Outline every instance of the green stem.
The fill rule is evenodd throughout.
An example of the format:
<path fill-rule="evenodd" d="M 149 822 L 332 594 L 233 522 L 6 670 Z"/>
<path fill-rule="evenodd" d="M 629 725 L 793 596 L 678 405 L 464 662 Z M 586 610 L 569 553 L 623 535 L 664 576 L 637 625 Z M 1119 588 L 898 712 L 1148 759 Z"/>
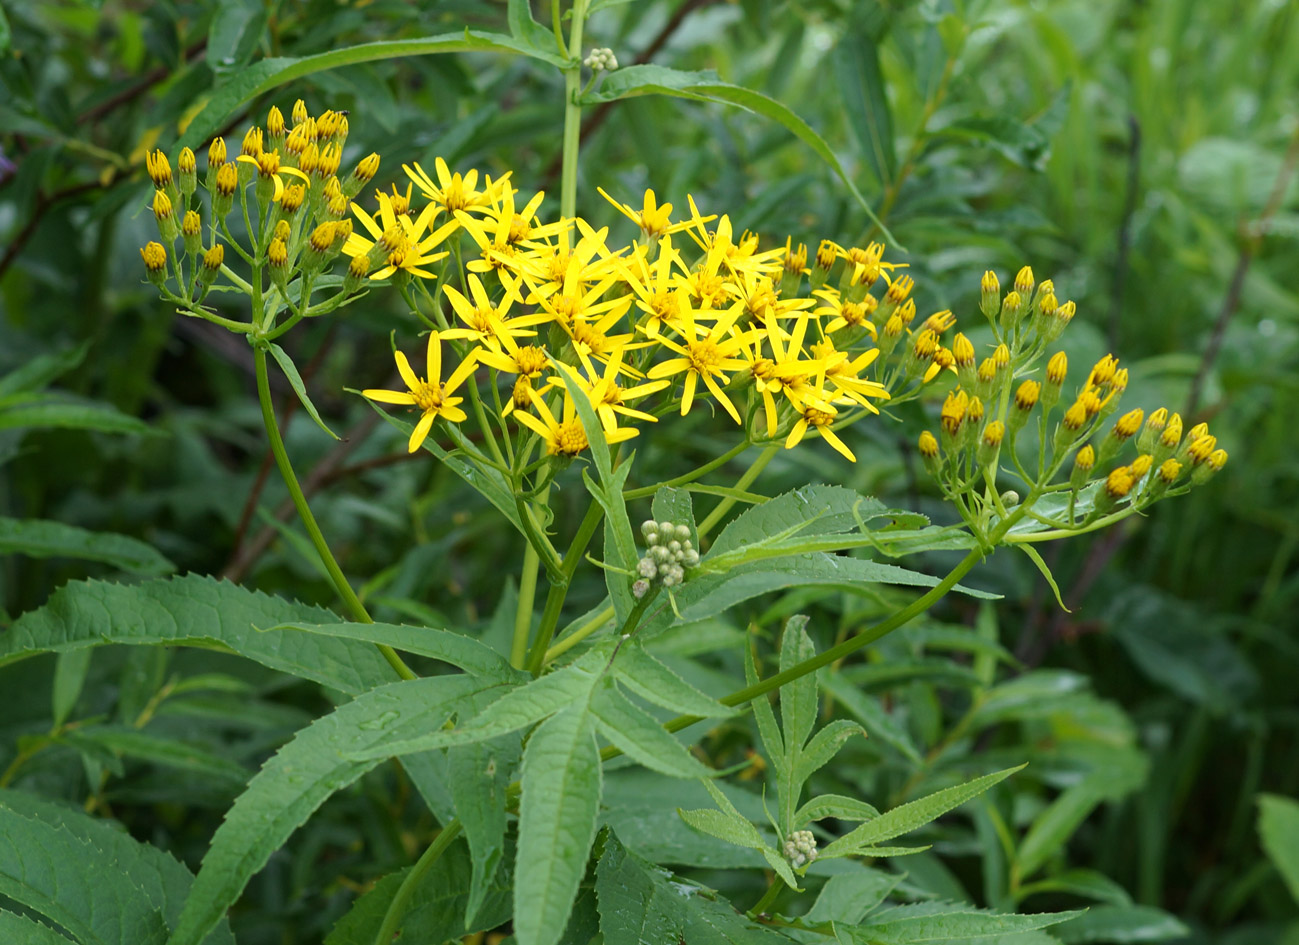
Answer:
<path fill-rule="evenodd" d="M 349 611 L 359 623 L 373 623 L 372 618 L 351 587 L 331 551 L 310 509 L 289 459 L 275 416 L 269 383 L 266 348 L 259 346 L 255 348 L 255 369 L 258 394 L 265 426 L 275 460 L 288 489 L 294 505 L 315 549 Z M 378 648 L 387 661 L 402 679 L 413 679 L 417 676 L 391 647 L 379 643 Z"/>
<path fill-rule="evenodd" d="M 786 888 L 786 883 L 781 877 L 776 876 L 761 898 L 748 912 L 749 917 L 757 917 L 769 911 Z"/>
<path fill-rule="evenodd" d="M 982 549 L 972 549 L 955 568 L 930 590 L 894 615 L 835 646 L 786 670 L 723 697 L 720 701 L 729 706 L 741 705 L 781 687 L 792 681 L 837 661 L 881 638 L 927 610 L 947 593 L 983 556 Z M 696 716 L 679 716 L 664 725 L 671 732 L 679 731 L 703 719 Z"/>
<path fill-rule="evenodd" d="M 565 104 L 561 180 L 561 219 L 572 220 L 576 215 L 576 197 L 577 167 L 581 127 L 581 107 L 579 103 L 581 75 L 581 64 L 580 60 L 584 23 L 587 10 L 587 0 L 575 0 L 571 11 L 572 21 L 568 50 L 573 59 L 570 67 L 564 70 L 565 86 L 564 90 Z M 566 246 L 569 237 L 566 229 L 564 238 Z"/>
<path fill-rule="evenodd" d="M 527 669 L 535 676 L 539 676 L 544 666 L 547 652 L 553 638 L 562 607 L 573 577 L 589 543 L 603 518 L 603 509 L 598 502 L 592 500 L 563 558 L 561 568 L 565 581 L 561 583 L 552 583 L 548 593 L 537 635 L 529 655 Z"/>
<path fill-rule="evenodd" d="M 400 923 L 418 884 L 464 829 L 459 819 L 452 819 L 437 836 L 406 875 L 389 905 L 374 940 L 375 945 L 389 945 L 394 941 Z"/>
<path fill-rule="evenodd" d="M 529 541 L 526 548 L 521 573 L 510 662 L 514 668 L 523 668 L 527 657 L 529 637 L 540 563 L 540 553 L 534 542 Z M 516 498 L 520 508 L 521 522 L 526 531 L 528 525 L 522 500 Z M 549 499 L 549 486 L 538 499 L 544 505 Z"/>
<path fill-rule="evenodd" d="M 648 486 L 624 491 L 623 497 L 626 502 L 654 495 L 660 489 L 666 487 L 672 487 L 689 483 L 724 465 L 732 459 L 740 455 L 751 445 L 749 441 L 745 440 L 722 455 L 686 474 Z"/>
<path fill-rule="evenodd" d="M 744 492 L 780 451 L 781 446 L 769 446 L 763 450 L 736 483 L 735 489 Z M 707 534 L 725 515 L 735 504 L 737 499 L 726 497 L 721 500 L 698 526 L 698 535 L 701 542 Z"/>
<path fill-rule="evenodd" d="M 543 660 L 543 664 L 548 664 L 599 629 L 615 616 L 615 609 L 610 606 L 602 610 L 594 617 L 585 624 L 563 638 L 548 649 Z"/>

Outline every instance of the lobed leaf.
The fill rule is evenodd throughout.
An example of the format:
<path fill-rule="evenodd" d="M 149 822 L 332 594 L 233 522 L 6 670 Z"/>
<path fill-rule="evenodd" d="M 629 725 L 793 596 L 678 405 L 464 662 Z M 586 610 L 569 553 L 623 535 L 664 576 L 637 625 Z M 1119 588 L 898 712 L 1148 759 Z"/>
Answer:
<path fill-rule="evenodd" d="M 938 791 L 923 798 L 896 807 L 835 840 L 822 851 L 822 857 L 851 855 L 864 848 L 909 832 L 934 820 L 943 814 L 977 796 L 1025 766 L 1021 765 L 977 778 L 969 782 Z"/>
<path fill-rule="evenodd" d="M 468 676 L 440 676 L 396 682 L 370 690 L 310 724 L 272 756 L 237 799 L 217 831 L 168 945 L 197 945 L 239 896 L 249 880 L 330 795 L 350 784 L 378 764 L 383 755 L 359 762 L 351 757 L 409 732 L 440 728 L 471 696 L 499 683 L 485 683 Z"/>

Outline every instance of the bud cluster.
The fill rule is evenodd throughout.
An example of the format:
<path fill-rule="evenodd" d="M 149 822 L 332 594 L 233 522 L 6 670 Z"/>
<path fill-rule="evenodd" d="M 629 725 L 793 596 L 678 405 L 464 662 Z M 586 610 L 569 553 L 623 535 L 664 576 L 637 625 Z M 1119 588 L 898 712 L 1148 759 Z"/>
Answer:
<path fill-rule="evenodd" d="M 654 581 L 665 587 L 679 586 L 685 579 L 685 569 L 697 567 L 700 557 L 691 540 L 691 530 L 688 525 L 662 521 L 646 520 L 640 528 L 647 546 L 647 553 L 638 561 L 637 572 L 639 579 L 632 585 L 635 597 L 643 597 Z"/>
<path fill-rule="evenodd" d="M 618 68 L 618 62 L 612 50 L 604 47 L 594 47 L 582 63 L 594 72 L 611 71 Z"/>
<path fill-rule="evenodd" d="M 302 276 L 303 291 L 296 310 L 307 316 L 334 309 L 362 284 L 359 278 L 346 280 L 340 292 L 322 305 L 310 306 L 310 283 L 342 249 L 352 232 L 351 220 L 345 220 L 351 198 L 376 174 L 379 158 L 374 153 L 363 159 L 344 181 L 337 176 L 348 131 L 347 114 L 329 111 L 313 117 L 300 99 L 292 110 L 291 125 L 277 107 L 271 107 L 264 128 L 252 127 L 245 132 L 233 160 L 225 138 L 215 137 L 208 146 L 206 174 L 201 182 L 209 196 L 206 209 L 196 193 L 200 184 L 196 157 L 189 148 L 181 149 L 174 174 L 167 156 L 160 149 L 146 155 L 146 169 L 156 188 L 150 203 L 162 242 L 152 242 L 141 251 L 148 278 L 170 298 L 186 304 L 195 314 L 204 314 L 198 306 L 227 262 L 225 244 L 232 244 L 235 251 L 254 271 L 266 274 L 291 306 L 287 288 L 295 276 Z M 252 228 L 245 247 L 232 234 L 226 218 L 233 212 L 242 224 L 246 212 Z M 231 282 L 247 292 L 247 281 L 231 276 Z M 169 260 L 174 287 L 167 287 Z"/>
<path fill-rule="evenodd" d="M 800 830 L 792 833 L 782 846 L 782 851 L 785 857 L 793 867 L 800 868 L 816 860 L 818 856 L 816 839 L 812 832 L 807 830 Z"/>
<path fill-rule="evenodd" d="M 1031 269 L 1023 267 L 1005 298 L 999 298 L 1000 284 L 994 272 L 985 273 L 980 286 L 981 310 L 995 325 L 1000 343 L 980 362 L 974 344 L 963 334 L 956 335 L 952 349 L 959 386 L 948 393 L 941 407 L 938 436 L 926 430 L 917 443 L 922 462 L 950 497 L 967 496 L 961 510 L 985 508 L 1008 515 L 996 484 L 1005 457 L 1029 489 L 1029 505 L 1050 488 L 1057 474 L 1066 470 L 1070 498 L 1068 520 L 1054 522 L 1063 529 L 1083 525 L 1127 502 L 1136 509 L 1165 496 L 1190 467 L 1188 486 L 1202 484 L 1224 466 L 1228 456 L 1202 423 L 1182 438 L 1182 418 L 1162 407 L 1147 417 L 1139 407 L 1121 414 L 1111 423 L 1130 379 L 1115 357 L 1107 354 L 1092 367 L 1071 402 L 1062 398 L 1069 362 L 1063 350 L 1051 355 L 1037 377 L 1024 376 L 1075 315 L 1073 302 L 1058 303 L 1051 280 L 1035 285 Z M 1035 471 L 1027 471 L 1016 452 L 1016 441 L 1036 410 L 1040 444 Z M 1130 463 L 1115 462 L 1131 441 L 1138 455 Z M 1092 504 L 1080 522 L 1074 518 L 1075 505 L 1086 500 Z M 1052 413 L 1059 404 L 1064 407 L 1052 427 Z"/>

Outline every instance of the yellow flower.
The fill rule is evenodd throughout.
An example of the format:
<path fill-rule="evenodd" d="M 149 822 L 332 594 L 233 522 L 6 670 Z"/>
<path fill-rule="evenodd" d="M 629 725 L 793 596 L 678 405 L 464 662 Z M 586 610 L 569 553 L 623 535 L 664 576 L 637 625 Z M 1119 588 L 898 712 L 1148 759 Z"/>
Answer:
<path fill-rule="evenodd" d="M 889 399 L 890 395 L 885 387 L 879 383 L 861 378 L 860 373 L 877 359 L 880 350 L 872 348 L 852 357 L 847 353 L 836 350 L 827 338 L 813 346 L 812 351 L 815 358 L 825 364 L 824 379 L 835 388 L 843 398 L 853 401 L 877 414 L 878 410 L 868 398 Z"/>
<path fill-rule="evenodd" d="M 524 326 L 538 325 L 550 321 L 550 314 L 543 312 L 512 318 L 506 318 L 511 306 L 520 297 L 517 291 L 517 282 L 511 281 L 506 273 L 500 273 L 505 290 L 499 305 L 493 304 L 477 275 L 469 274 L 468 283 L 472 300 L 450 285 L 444 285 L 443 290 L 459 319 L 468 327 L 450 329 L 442 332 L 443 337 L 450 339 L 471 339 L 494 350 L 498 349 L 505 337 L 533 337 L 536 333 Z"/>
<path fill-rule="evenodd" d="M 670 386 L 670 382 L 666 380 L 653 381 L 628 388 L 621 387 L 617 382 L 619 374 L 623 369 L 621 361 L 625 350 L 620 348 L 606 361 L 604 373 L 590 382 L 579 377 L 585 386 L 589 398 L 599 417 L 606 434 L 618 432 L 617 414 L 649 422 L 657 422 L 657 418 L 650 414 L 627 406 L 627 402 L 639 399 Z"/>
<path fill-rule="evenodd" d="M 677 315 L 683 305 L 688 306 L 682 289 L 673 285 L 678 273 L 683 274 L 688 270 L 673 247 L 670 236 L 664 236 L 659 242 L 658 253 L 653 263 L 648 263 L 645 249 L 638 246 L 622 270 L 625 281 L 637 297 L 636 305 L 650 317 L 638 327 L 650 338 L 657 338 L 662 326 L 677 327 Z"/>
<path fill-rule="evenodd" d="M 481 210 L 497 200 L 502 189 L 508 188 L 509 172 L 494 182 L 490 177 L 486 178 L 483 191 L 477 190 L 478 172 L 475 168 L 467 172 L 463 177 L 458 173 L 452 174 L 442 157 L 436 157 L 435 168 L 438 180 L 436 184 L 417 162 L 413 167 L 404 164 L 402 168 L 437 209 L 446 211 L 449 217 L 459 210 Z"/>
<path fill-rule="evenodd" d="M 236 161 L 250 164 L 257 168 L 260 179 L 270 179 L 273 183 L 273 191 L 272 202 L 279 202 L 285 190 L 285 185 L 282 179 L 282 175 L 292 175 L 302 179 L 310 187 L 310 177 L 295 167 L 281 166 L 280 158 L 277 151 L 260 151 L 256 157 L 246 154 L 241 154 Z"/>
<path fill-rule="evenodd" d="M 428 235 L 424 235 L 435 212 L 430 206 L 412 223 L 408 215 L 398 215 L 388 194 L 378 193 L 380 209 L 378 222 L 357 204 L 352 204 L 353 212 L 374 239 L 370 240 L 355 231 L 349 236 L 343 247 L 343 252 L 352 257 L 370 254 L 377 241 L 387 253 L 386 265 L 369 276 L 373 280 L 384 279 L 401 269 L 424 278 L 435 278 L 434 274 L 421 267 L 447 257 L 448 252 L 433 253 L 459 226 L 454 223 L 445 224 Z"/>
<path fill-rule="evenodd" d="M 737 356 L 753 334 L 731 331 L 741 310 L 736 307 L 724 313 L 708 331 L 703 331 L 695 322 L 695 312 L 687 308 L 681 312 L 681 344 L 662 336 L 659 340 L 663 346 L 677 352 L 681 357 L 669 359 L 654 366 L 648 373 L 649 378 L 658 379 L 685 373 L 685 382 L 680 414 L 687 414 L 693 402 L 700 378 L 737 424 L 742 423 L 738 412 L 717 381 L 730 382 L 725 372 L 744 369 L 745 361 Z"/>
<path fill-rule="evenodd" d="M 576 415 L 576 407 L 570 395 L 565 390 L 561 418 L 557 420 L 540 394 L 533 390 L 528 391 L 539 417 L 520 411 L 515 414 L 519 421 L 544 439 L 548 454 L 573 457 L 589 447 L 587 432 Z M 612 431 L 606 430 L 602 431 L 607 442 L 611 444 L 622 442 L 637 435 L 637 431 L 630 428 L 617 428 Z"/>
<path fill-rule="evenodd" d="M 597 188 L 598 192 L 617 209 L 638 226 L 647 240 L 656 240 L 668 234 L 691 228 L 695 225 L 695 221 L 691 220 L 675 224 L 671 224 L 670 217 L 673 204 L 668 203 L 657 205 L 655 192 L 649 188 L 645 192 L 641 211 L 636 210 L 630 205 L 618 202 L 601 188 Z M 709 222 L 716 217 L 703 218 L 700 222 Z"/>
<path fill-rule="evenodd" d="M 534 383 L 549 366 L 549 357 L 544 349 L 533 345 L 519 346 L 508 332 L 500 336 L 502 350 L 478 349 L 478 360 L 492 368 L 506 373 L 519 375 L 509 400 L 502 409 L 502 415 L 507 416 L 517 407 L 526 407 L 531 403 L 530 392 Z"/>
<path fill-rule="evenodd" d="M 855 456 L 852 452 L 834 432 L 831 426 L 836 418 L 836 413 L 815 407 L 809 406 L 802 413 L 799 419 L 795 424 L 785 442 L 785 449 L 791 449 L 803 439 L 809 428 L 815 428 L 822 438 L 828 442 L 837 451 L 850 461 L 855 463 Z"/>
<path fill-rule="evenodd" d="M 433 330 L 429 336 L 427 360 L 429 380 L 425 381 L 414 373 L 404 353 L 400 351 L 395 352 L 395 361 L 400 374 L 408 389 L 404 392 L 375 389 L 362 390 L 363 397 L 384 403 L 415 406 L 423 412 L 411 435 L 408 444 L 408 452 L 414 453 L 427 437 L 435 420 L 439 417 L 458 424 L 466 419 L 466 413 L 458 406 L 464 398 L 451 396 L 472 374 L 477 365 L 477 352 L 471 352 L 454 371 L 444 385 L 441 381 L 441 354 L 439 333 Z"/>

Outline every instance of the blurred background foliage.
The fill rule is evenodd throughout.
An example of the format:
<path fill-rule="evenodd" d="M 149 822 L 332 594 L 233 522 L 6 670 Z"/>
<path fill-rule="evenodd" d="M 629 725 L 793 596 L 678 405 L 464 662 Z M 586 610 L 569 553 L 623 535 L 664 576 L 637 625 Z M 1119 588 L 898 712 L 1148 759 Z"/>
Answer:
<path fill-rule="evenodd" d="M 1010 677 L 1030 676 L 1029 701 L 1095 691 L 1060 712 L 1116 712 L 1097 728 L 1137 760 L 1113 776 L 1121 784 L 1052 857 L 1111 878 L 1136 901 L 1176 913 L 1195 942 L 1295 941 L 1294 905 L 1255 832 L 1259 792 L 1299 794 L 1299 636 L 1293 615 L 1299 594 L 1299 455 L 1291 445 L 1299 401 L 1299 8 L 1292 3 L 1092 0 L 882 2 L 878 0 L 603 0 L 588 27 L 590 45 L 611 46 L 620 60 L 708 70 L 788 104 L 826 139 L 893 234 L 890 256 L 910 263 L 921 313 L 951 307 L 978 343 L 978 275 L 992 267 L 1006 284 L 1024 262 L 1079 305 L 1069 343 L 1074 370 L 1111 350 L 1132 370 L 1131 406 L 1181 405 L 1193 420 L 1210 419 L 1232 460 L 1223 476 L 1147 520 L 1054 547 L 1047 555 L 1070 611 L 1060 611 L 1030 562 L 1003 551 L 982 578 L 1006 597 L 995 612 L 950 608 L 945 617 L 1001 640 Z M 112 3 L 3 0 L 0 26 L 0 375 L 31 366 L 59 405 L 117 413 L 124 436 L 70 421 L 43 427 L 0 419 L 0 515 L 58 521 L 144 540 L 174 565 L 329 604 L 329 587 L 298 531 L 262 440 L 248 353 L 239 338 L 169 312 L 144 280 L 137 248 L 153 236 L 144 151 L 174 145 L 214 91 L 240 81 L 251 62 L 478 27 L 507 31 L 505 3 L 480 0 Z M 517 574 L 512 538 L 456 478 L 421 454 L 413 460 L 346 387 L 386 386 L 391 329 L 408 345 L 414 333 L 391 292 L 293 334 L 292 351 L 340 444 L 297 415 L 287 435 L 325 530 L 379 618 L 487 628 L 501 594 L 502 561 Z M 123 738 L 51 751 L 27 785 L 113 812 L 138 834 L 194 863 L 228 799 L 266 751 L 321 708 L 320 696 L 232 658 L 147 652 L 96 657 L 81 714 L 137 723 L 167 680 L 205 674 L 227 681 L 168 696 L 160 733 L 211 747 L 177 775 L 161 748 Z M 861 242 L 881 235 L 826 165 L 782 127 L 744 110 L 652 96 L 586 109 L 578 212 L 632 236 L 594 187 L 632 203 L 647 186 L 682 208 L 687 196 L 772 240 Z M 557 192 L 562 88 L 559 74 L 523 57 L 467 54 L 388 59 L 312 73 L 215 120 L 233 138 L 274 104 L 349 110 L 351 131 L 344 167 L 374 149 L 384 156 L 379 182 L 397 181 L 403 161 L 514 171 L 516 187 Z M 312 940 L 343 907 L 363 863 L 403 862 L 415 848 L 412 822 L 391 816 L 403 803 L 366 782 L 302 833 L 263 875 L 238 929 L 249 941 Z M 1050 749 L 1061 729 L 959 728 L 973 683 L 956 672 L 919 672 L 859 682 L 901 713 L 908 743 L 934 765 L 955 745 L 964 753 Z M 767 492 L 813 479 L 836 482 L 941 516 L 899 427 L 883 422 L 855 433 L 860 463 L 848 469 L 828 450 L 798 450 L 771 466 Z M 167 571 L 160 558 L 5 555 L 0 561 L 0 603 L 9 616 L 36 607 L 69 578 Z M 904 866 L 983 904 L 996 905 L 992 827 L 946 844 L 957 872 L 935 860 Z M 0 669 L 5 743 L 46 723 L 54 663 Z M 702 416 L 641 441 L 636 476 L 648 483 L 717 450 Z M 940 624 L 876 650 L 874 666 L 925 656 Z M 795 599 L 758 615 L 760 627 L 793 610 Z M 595 605 L 603 591 L 595 580 L 572 600 Z M 1032 789 L 1009 801 L 1031 816 Z"/>

